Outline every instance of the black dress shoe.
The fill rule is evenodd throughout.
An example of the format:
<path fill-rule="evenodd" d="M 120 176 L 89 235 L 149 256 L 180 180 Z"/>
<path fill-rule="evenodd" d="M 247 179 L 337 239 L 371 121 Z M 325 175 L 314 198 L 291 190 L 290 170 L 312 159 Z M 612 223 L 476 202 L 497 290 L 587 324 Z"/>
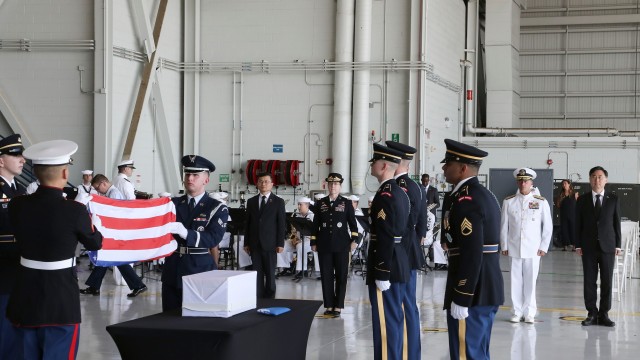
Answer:
<path fill-rule="evenodd" d="M 292 280 L 295 280 L 302 279 L 303 275 L 303 273 L 304 272 L 301 271 L 297 272 Z"/>
<path fill-rule="evenodd" d="M 135 297 L 144 292 L 147 291 L 148 288 L 147 287 L 143 285 L 143 286 L 135 289 L 130 293 L 126 296 L 130 298 Z"/>
<path fill-rule="evenodd" d="M 602 315 L 598 317 L 598 325 L 600 325 L 608 327 L 613 327 L 615 326 L 615 322 L 612 321 L 608 316 L 609 315 Z"/>
<path fill-rule="evenodd" d="M 581 322 L 582 326 L 586 326 L 597 325 L 598 323 L 597 317 L 593 315 L 588 315 L 586 319 Z"/>
<path fill-rule="evenodd" d="M 80 293 L 82 294 L 89 295 L 98 295 L 100 294 L 100 290 L 96 288 L 90 286 L 84 289 L 80 289 Z"/>
<path fill-rule="evenodd" d="M 335 318 L 339 318 L 341 315 L 341 311 L 337 311 L 336 310 L 332 311 L 332 316 Z"/>
<path fill-rule="evenodd" d="M 329 309 L 327 309 L 323 314 L 323 315 L 328 316 L 333 316 L 334 311 Z"/>

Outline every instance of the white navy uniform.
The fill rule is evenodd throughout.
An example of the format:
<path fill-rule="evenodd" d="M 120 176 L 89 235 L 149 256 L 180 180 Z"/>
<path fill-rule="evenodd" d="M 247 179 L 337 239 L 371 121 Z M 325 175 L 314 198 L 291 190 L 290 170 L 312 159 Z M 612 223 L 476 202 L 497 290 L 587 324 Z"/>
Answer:
<path fill-rule="evenodd" d="M 302 240 L 304 241 L 304 255 L 302 252 L 302 242 L 298 243 L 294 250 L 294 248 L 290 239 L 286 239 L 284 243 L 284 251 L 277 254 L 277 267 L 281 267 L 288 268 L 293 260 L 293 252 L 295 251 L 298 255 L 298 261 L 296 261 L 296 271 L 302 271 L 302 260 L 301 256 L 305 256 L 304 261 L 305 265 L 305 269 L 308 269 L 306 254 L 311 251 L 310 236 L 304 236 Z M 314 218 L 313 211 L 309 210 L 306 215 L 296 212 L 294 217 L 301 218 L 305 218 L 312 222 Z M 320 270 L 317 252 L 313 252 L 314 256 L 314 265 L 315 271 L 319 272 Z M 297 235 L 300 239 L 300 234 L 298 231 Z"/>
<path fill-rule="evenodd" d="M 125 174 L 119 173 L 114 180 L 113 185 L 124 195 L 126 200 L 134 200 L 136 199 L 134 186 Z"/>
<path fill-rule="evenodd" d="M 549 204 L 543 196 L 535 195 L 532 190 L 528 195 L 524 195 L 519 192 L 515 195 L 509 196 L 503 201 L 501 221 L 500 239 L 502 252 L 506 250 L 511 258 L 511 293 L 514 315 L 534 317 L 537 311 L 535 295 L 535 286 L 541 257 L 537 255 L 538 249 L 547 252 L 551 241 L 553 227 Z"/>
<path fill-rule="evenodd" d="M 98 194 L 96 190 L 92 187 L 90 183 L 88 184 L 79 184 L 81 185 L 77 186 L 78 194 L 86 194 L 91 195 Z"/>

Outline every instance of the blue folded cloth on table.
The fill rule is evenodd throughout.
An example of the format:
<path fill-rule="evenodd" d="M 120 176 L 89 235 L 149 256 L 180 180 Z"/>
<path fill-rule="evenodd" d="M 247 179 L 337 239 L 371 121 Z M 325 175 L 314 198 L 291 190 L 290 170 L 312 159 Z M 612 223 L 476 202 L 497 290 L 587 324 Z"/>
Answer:
<path fill-rule="evenodd" d="M 277 316 L 285 313 L 290 311 L 290 309 L 286 307 L 269 307 L 267 308 L 263 308 L 257 309 L 257 312 L 261 314 L 273 316 Z"/>

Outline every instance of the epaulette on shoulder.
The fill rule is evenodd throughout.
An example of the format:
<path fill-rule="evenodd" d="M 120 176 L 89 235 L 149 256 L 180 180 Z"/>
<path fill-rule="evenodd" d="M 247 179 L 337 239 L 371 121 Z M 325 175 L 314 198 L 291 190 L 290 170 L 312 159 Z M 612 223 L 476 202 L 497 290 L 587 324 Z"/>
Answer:
<path fill-rule="evenodd" d="M 514 194 L 506 197 L 505 198 L 504 200 L 508 200 L 513 198 L 517 195 Z"/>
<path fill-rule="evenodd" d="M 538 195 L 534 195 L 533 197 L 540 200 L 545 200 L 546 202 L 546 199 L 542 196 Z"/>

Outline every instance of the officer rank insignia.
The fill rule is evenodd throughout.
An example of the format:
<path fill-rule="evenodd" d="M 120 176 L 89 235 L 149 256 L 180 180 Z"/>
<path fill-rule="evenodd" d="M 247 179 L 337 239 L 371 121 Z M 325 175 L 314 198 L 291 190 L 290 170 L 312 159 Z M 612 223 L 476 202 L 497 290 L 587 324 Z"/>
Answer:
<path fill-rule="evenodd" d="M 472 225 L 470 221 L 465 217 L 462 222 L 460 230 L 462 235 L 467 236 L 471 234 L 472 232 Z"/>
<path fill-rule="evenodd" d="M 377 220 L 378 219 L 382 218 L 380 219 L 386 220 L 386 215 L 383 209 L 382 209 L 378 212 L 377 216 Z"/>
<path fill-rule="evenodd" d="M 458 286 L 462 286 L 466 285 L 467 279 L 463 279 L 459 281 Z"/>

